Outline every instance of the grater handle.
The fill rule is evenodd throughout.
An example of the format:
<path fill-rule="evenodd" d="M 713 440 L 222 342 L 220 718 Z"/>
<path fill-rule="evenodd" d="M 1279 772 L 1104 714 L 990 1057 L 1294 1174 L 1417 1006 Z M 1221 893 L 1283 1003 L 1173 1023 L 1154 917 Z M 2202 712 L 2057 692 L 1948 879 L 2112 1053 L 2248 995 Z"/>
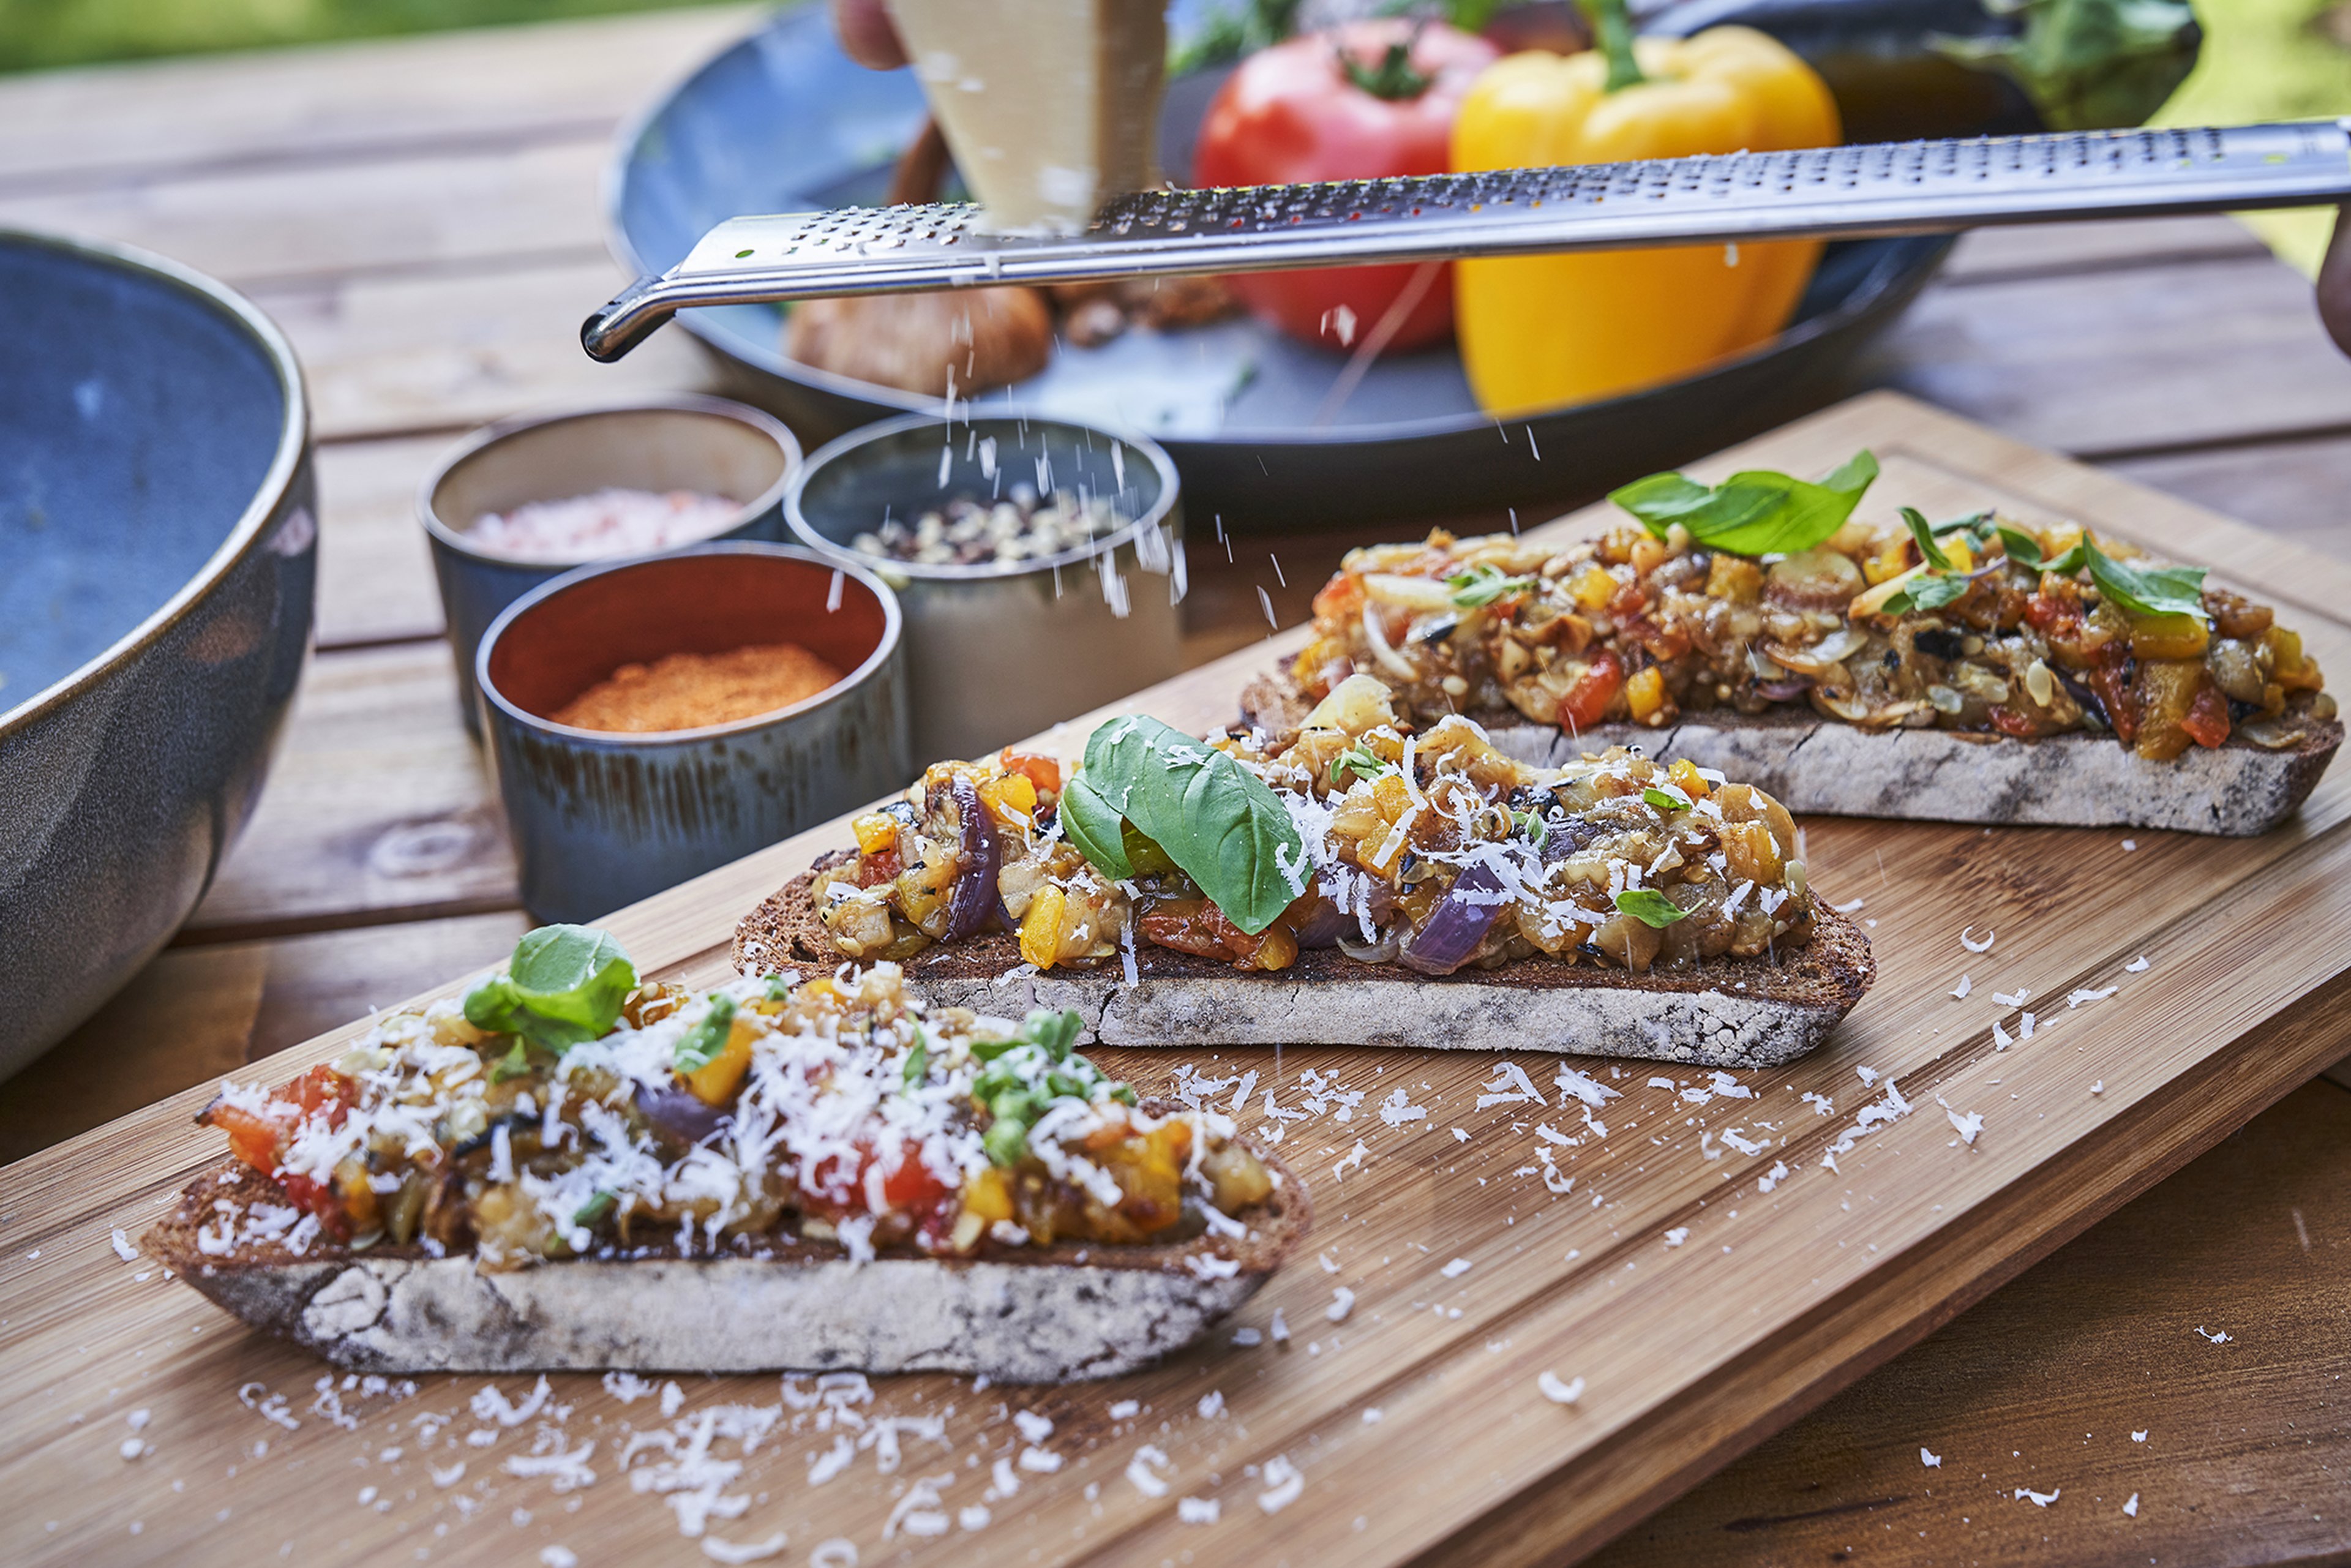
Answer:
<path fill-rule="evenodd" d="M 1001 284 L 1049 285 L 1173 276 L 1664 246 L 1938 233 L 1985 225 L 2321 204 L 2351 201 L 2351 120 L 2228 128 L 2053 133 L 1282 186 L 1141 193 L 1117 199 L 1082 233 L 1058 236 L 988 234 L 971 205 L 942 204 L 740 217 L 718 225 L 670 272 L 633 283 L 582 324 L 582 347 L 598 361 L 618 360 L 681 308 Z"/>

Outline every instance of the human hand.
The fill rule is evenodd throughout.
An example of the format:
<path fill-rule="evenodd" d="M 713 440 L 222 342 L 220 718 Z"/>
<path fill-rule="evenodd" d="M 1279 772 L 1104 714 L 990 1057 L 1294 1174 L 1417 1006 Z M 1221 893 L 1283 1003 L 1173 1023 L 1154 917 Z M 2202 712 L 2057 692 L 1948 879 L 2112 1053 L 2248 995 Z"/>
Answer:
<path fill-rule="evenodd" d="M 908 57 L 883 0 L 831 0 L 833 23 L 843 50 L 853 60 L 872 69 L 891 69 L 908 64 Z"/>

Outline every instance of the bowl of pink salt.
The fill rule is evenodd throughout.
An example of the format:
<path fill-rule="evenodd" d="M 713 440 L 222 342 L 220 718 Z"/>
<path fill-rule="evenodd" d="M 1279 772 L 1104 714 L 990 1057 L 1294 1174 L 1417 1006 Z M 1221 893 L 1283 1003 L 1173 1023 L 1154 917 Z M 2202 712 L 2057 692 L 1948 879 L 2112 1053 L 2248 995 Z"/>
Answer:
<path fill-rule="evenodd" d="M 536 587 L 582 565 L 655 556 L 722 539 L 778 541 L 785 536 L 781 496 L 802 463 L 800 445 L 789 429 L 761 411 L 716 397 L 680 393 L 517 417 L 479 430 L 443 459 L 419 491 L 418 514 L 429 538 L 458 678 L 460 708 L 468 729 L 479 735 L 475 656 L 485 632 L 505 609 Z"/>

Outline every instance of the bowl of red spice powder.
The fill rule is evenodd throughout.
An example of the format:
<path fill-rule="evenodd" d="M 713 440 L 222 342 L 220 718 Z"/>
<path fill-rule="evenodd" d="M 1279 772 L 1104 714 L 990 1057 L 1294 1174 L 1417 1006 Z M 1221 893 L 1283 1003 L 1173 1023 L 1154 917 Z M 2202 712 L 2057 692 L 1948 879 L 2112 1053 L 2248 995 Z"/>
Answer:
<path fill-rule="evenodd" d="M 524 905 L 540 920 L 584 922 L 747 854 L 902 787 L 913 777 L 900 604 L 874 573 L 799 547 L 731 540 L 570 571 L 517 599 L 488 628 L 474 659 L 483 733 L 519 862 Z"/>

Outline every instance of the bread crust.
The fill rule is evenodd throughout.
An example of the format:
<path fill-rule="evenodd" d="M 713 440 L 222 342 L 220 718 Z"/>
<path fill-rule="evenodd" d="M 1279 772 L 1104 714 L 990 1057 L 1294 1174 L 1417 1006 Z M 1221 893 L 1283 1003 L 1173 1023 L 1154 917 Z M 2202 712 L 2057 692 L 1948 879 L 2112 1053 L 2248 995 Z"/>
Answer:
<path fill-rule="evenodd" d="M 235 1316 L 353 1370 L 400 1375 L 588 1370 L 728 1373 L 778 1370 L 940 1371 L 1020 1383 L 1057 1384 L 1124 1375 L 1192 1343 L 1257 1291 L 1310 1230 L 1312 1208 L 1302 1182 L 1265 1148 L 1249 1145 L 1279 1179 L 1273 1197 L 1239 1216 L 1248 1233 L 1149 1246 L 1060 1244 L 966 1260 L 891 1251 L 860 1263 L 829 1241 L 751 1242 L 724 1256 L 681 1257 L 668 1242 L 620 1256 L 565 1259 L 503 1273 L 477 1273 L 469 1256 L 432 1257 L 416 1246 L 354 1249 L 319 1242 L 300 1255 L 270 1244 L 211 1254 L 197 1241 L 217 1202 L 284 1204 L 284 1195 L 254 1170 L 234 1162 L 200 1176 L 142 1239 L 142 1249 Z"/>
<path fill-rule="evenodd" d="M 927 949 L 904 963 L 907 981 L 936 1004 L 966 1006 L 984 1014 L 1018 1017 L 1030 1008 L 1076 1009 L 1087 1021 L 1085 1040 L 1113 1046 L 1353 1044 L 1498 1051 L 1531 1050 L 1664 1060 L 1721 1067 L 1760 1067 L 1785 1061 L 1818 1045 L 1875 981 L 1875 964 L 1865 938 L 1848 919 L 1823 908 L 1810 943 L 1772 961 L 1716 959 L 1686 970 L 1640 974 L 1539 956 L 1433 977 L 1391 964 L 1364 964 L 1335 950 L 1303 951 L 1291 967 L 1273 974 L 1242 971 L 1221 962 L 1139 943 L 1132 984 L 1122 962 L 1038 973 L 1022 963 L 1014 936 L 998 932 Z M 848 857 L 841 851 L 791 881 L 737 925 L 733 960 L 748 972 L 828 970 L 843 961 L 818 918 L 811 896 L 814 875 Z"/>
<path fill-rule="evenodd" d="M 2137 827 L 2252 837 L 2276 828 L 2307 798 L 2344 741 L 2340 720 L 2315 721 L 2299 746 L 2269 751 L 2234 736 L 2218 748 L 2193 747 L 2170 762 L 2148 761 L 2104 734 L 2074 733 L 2030 740 L 1932 729 L 1873 731 L 1819 716 L 1807 710 L 1750 716 L 1726 711 L 1687 714 L 1662 729 L 1614 724 L 1573 737 L 1512 712 L 1475 715 L 1500 751 L 1535 766 L 1559 766 L 1587 752 L 1622 744 L 1658 758 L 1685 758 L 1769 792 L 1795 813 L 1958 821 L 1970 824 Z M 1297 728 L 1312 706 L 1285 671 L 1253 679 L 1240 695 L 1241 722 L 1276 735 Z M 2305 713 L 2311 697 L 2301 693 L 2295 701 Z"/>

